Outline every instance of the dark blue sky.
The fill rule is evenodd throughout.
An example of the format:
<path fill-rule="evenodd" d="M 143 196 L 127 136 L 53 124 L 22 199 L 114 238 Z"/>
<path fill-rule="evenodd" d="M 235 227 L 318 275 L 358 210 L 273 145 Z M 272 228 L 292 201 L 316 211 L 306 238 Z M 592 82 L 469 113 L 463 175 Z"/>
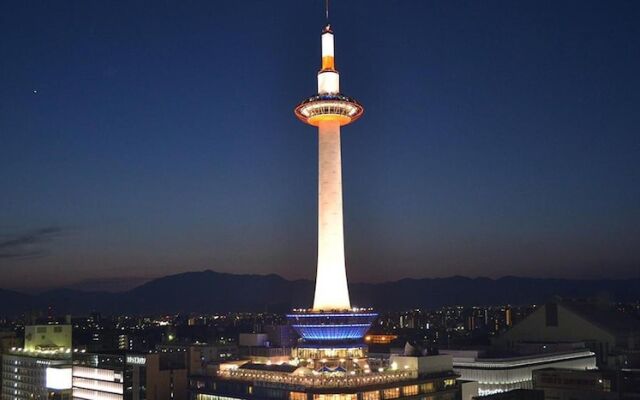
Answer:
<path fill-rule="evenodd" d="M 78 283 L 145 278 L 204 268 L 240 273 L 277 273 L 289 278 L 312 277 L 315 271 L 317 132 L 293 118 L 292 108 L 315 91 L 315 75 L 320 63 L 320 33 L 323 23 L 323 0 L 287 1 L 30 2 L 1 1 L 0 7 L 0 287 L 33 289 Z M 342 131 L 347 262 L 350 280 L 366 281 L 455 275 L 615 278 L 640 276 L 640 1 L 377 1 L 333 0 L 331 17 L 343 92 L 360 100 L 367 109 L 364 118 Z"/>

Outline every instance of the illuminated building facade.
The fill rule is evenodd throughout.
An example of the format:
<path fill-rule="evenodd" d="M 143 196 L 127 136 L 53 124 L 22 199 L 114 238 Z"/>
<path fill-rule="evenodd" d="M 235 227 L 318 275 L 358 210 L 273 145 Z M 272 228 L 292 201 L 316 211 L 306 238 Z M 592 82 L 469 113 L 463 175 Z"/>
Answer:
<path fill-rule="evenodd" d="M 182 351 L 146 353 L 90 353 L 74 354 L 73 377 L 73 400 L 130 400 L 169 399 L 184 400 L 188 399 L 187 380 L 186 353 Z"/>
<path fill-rule="evenodd" d="M 397 335 L 389 334 L 369 334 L 365 337 L 365 341 L 366 343 L 377 344 L 389 344 L 398 338 L 398 336 Z"/>
<path fill-rule="evenodd" d="M 71 400 L 71 358 L 69 354 L 55 352 L 45 353 L 36 351 L 30 352 L 19 349 L 3 354 L 2 400 L 29 400 L 33 399 L 66 400 Z"/>
<path fill-rule="evenodd" d="M 71 399 L 71 360 L 72 356 L 71 341 L 71 325 L 33 325 L 25 326 L 25 338 L 23 347 L 15 347 L 4 353 L 2 357 L 2 400 L 31 400 L 35 399 L 62 400 Z"/>
<path fill-rule="evenodd" d="M 583 349 L 574 351 L 555 353 L 542 353 L 523 356 L 502 358 L 483 358 L 479 356 L 477 351 L 440 350 L 453 356 L 453 369 L 464 380 L 477 381 L 479 385 L 479 394 L 486 395 L 520 389 L 529 389 L 533 387 L 533 372 L 540 369 L 549 368 L 564 368 L 583 371 L 596 369 L 596 358 L 594 353 L 588 350 Z"/>

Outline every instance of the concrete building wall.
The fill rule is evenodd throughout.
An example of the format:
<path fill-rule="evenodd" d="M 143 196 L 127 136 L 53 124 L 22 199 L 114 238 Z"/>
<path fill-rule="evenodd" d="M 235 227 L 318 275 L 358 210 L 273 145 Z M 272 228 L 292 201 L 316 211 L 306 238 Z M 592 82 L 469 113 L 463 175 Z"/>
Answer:
<path fill-rule="evenodd" d="M 178 400 L 188 400 L 188 385 L 186 359 L 182 366 L 175 368 L 164 366 L 162 358 L 168 354 L 158 353 L 146 355 L 146 390 L 147 396 L 145 400 L 163 400 L 167 399 Z M 186 353 L 182 355 L 186 358 Z"/>
<path fill-rule="evenodd" d="M 395 363 L 399 371 L 404 369 L 418 371 L 418 374 L 422 375 L 448 371 L 453 369 L 452 355 L 443 354 L 445 355 L 419 356 L 414 356 L 392 355 L 389 360 L 392 365 Z"/>
<path fill-rule="evenodd" d="M 478 382 L 472 381 L 463 381 L 459 380 L 458 382 L 461 388 L 461 400 L 472 400 L 479 395 L 479 386 Z"/>

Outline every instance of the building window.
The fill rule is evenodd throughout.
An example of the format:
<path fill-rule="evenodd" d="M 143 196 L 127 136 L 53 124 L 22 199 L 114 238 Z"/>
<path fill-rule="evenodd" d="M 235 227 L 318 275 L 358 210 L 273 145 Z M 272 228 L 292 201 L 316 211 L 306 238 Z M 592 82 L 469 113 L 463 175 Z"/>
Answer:
<path fill-rule="evenodd" d="M 383 396 L 385 400 L 388 399 L 394 399 L 400 397 L 400 389 L 401 388 L 397 387 L 396 388 L 392 388 L 386 389 L 383 390 Z"/>
<path fill-rule="evenodd" d="M 362 400 L 380 400 L 380 392 L 378 391 L 369 391 L 367 392 L 363 392 L 362 395 Z"/>
<path fill-rule="evenodd" d="M 313 397 L 314 400 L 357 400 L 357 398 L 356 394 L 314 394 Z"/>
<path fill-rule="evenodd" d="M 197 394 L 196 399 L 199 400 L 240 400 L 242 399 L 231 397 L 214 395 L 202 394 Z"/>
<path fill-rule="evenodd" d="M 431 382 L 423 384 L 420 386 L 421 392 L 425 393 L 429 393 L 435 391 L 435 386 L 433 382 Z"/>
<path fill-rule="evenodd" d="M 410 396 L 417 395 L 418 393 L 418 386 L 416 385 L 412 385 L 410 386 L 406 386 L 402 388 L 403 396 Z"/>
<path fill-rule="evenodd" d="M 290 392 L 289 395 L 289 400 L 306 400 L 307 398 L 307 397 L 306 393 L 298 392 Z"/>

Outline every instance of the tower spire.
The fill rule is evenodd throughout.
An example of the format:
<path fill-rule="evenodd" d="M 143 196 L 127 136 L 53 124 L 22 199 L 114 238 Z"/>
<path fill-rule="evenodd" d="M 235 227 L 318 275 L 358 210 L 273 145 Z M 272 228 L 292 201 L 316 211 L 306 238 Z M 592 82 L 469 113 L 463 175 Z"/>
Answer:
<path fill-rule="evenodd" d="M 328 25 L 329 23 L 329 0 L 325 0 L 325 11 L 326 21 Z"/>
<path fill-rule="evenodd" d="M 328 23 L 322 31 L 322 68 L 317 74 L 317 94 L 299 104 L 295 111 L 297 117 L 305 123 L 318 127 L 319 141 L 318 218 L 318 258 L 315 295 L 313 309 L 317 311 L 346 310 L 351 308 L 346 274 L 344 248 L 343 212 L 340 127 L 347 125 L 359 118 L 363 113 L 363 108 L 357 101 L 341 94 L 339 74 L 335 67 L 334 52 L 334 35 Z M 328 0 L 325 0 L 326 12 L 328 18 Z"/>
<path fill-rule="evenodd" d="M 322 49 L 322 67 L 317 73 L 317 93 L 299 103 L 294 112 L 302 122 L 317 127 L 318 138 L 318 251 L 315 290 L 312 310 L 296 310 L 286 317 L 305 343 L 305 349 L 298 356 L 310 359 L 309 363 L 315 371 L 321 363 L 326 367 L 326 358 L 331 359 L 330 363 L 349 369 L 343 357 L 360 358 L 365 355 L 364 335 L 378 314 L 351 308 L 345 262 L 343 215 L 341 128 L 355 121 L 362 116 L 364 109 L 357 101 L 342 94 L 340 90 L 339 73 L 335 67 L 334 52 L 334 35 L 329 22 L 329 0 L 325 0 L 325 14 L 327 21 L 321 35 Z"/>

